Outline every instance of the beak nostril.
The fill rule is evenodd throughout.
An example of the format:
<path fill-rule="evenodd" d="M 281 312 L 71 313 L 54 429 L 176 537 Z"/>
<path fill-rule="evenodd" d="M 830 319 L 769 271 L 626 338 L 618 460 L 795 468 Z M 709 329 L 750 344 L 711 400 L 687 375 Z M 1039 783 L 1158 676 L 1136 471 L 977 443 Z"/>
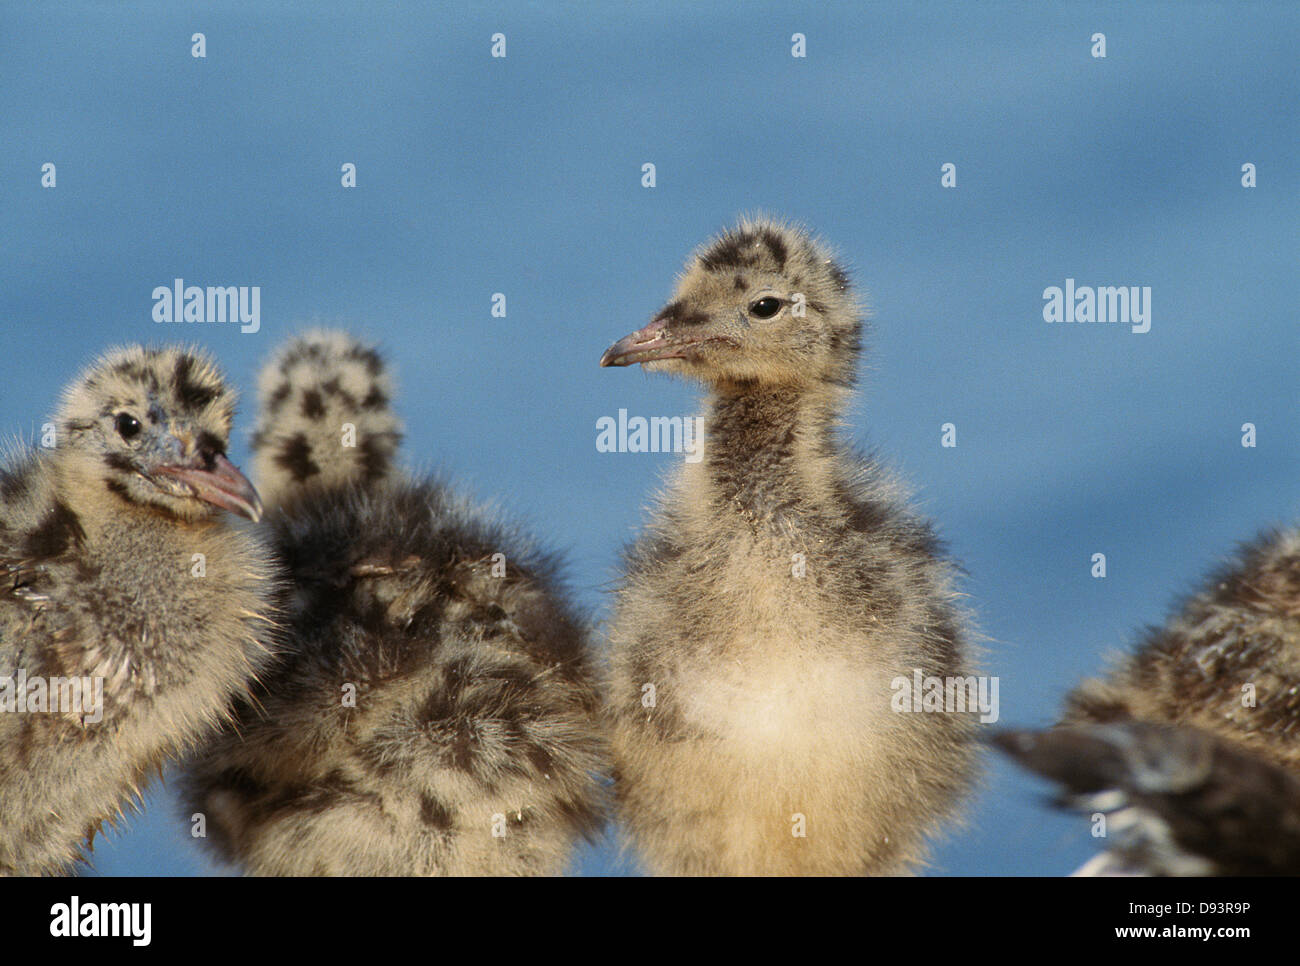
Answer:
<path fill-rule="evenodd" d="M 217 437 L 207 432 L 199 432 L 195 444 L 196 453 L 203 461 L 206 467 L 211 469 L 218 457 L 225 456 L 225 448 Z"/>

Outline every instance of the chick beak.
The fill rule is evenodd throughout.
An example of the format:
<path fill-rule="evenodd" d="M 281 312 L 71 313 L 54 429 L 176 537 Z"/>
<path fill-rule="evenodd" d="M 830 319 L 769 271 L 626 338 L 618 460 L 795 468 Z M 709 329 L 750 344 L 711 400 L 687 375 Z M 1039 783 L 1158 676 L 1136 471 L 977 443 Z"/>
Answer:
<path fill-rule="evenodd" d="M 657 319 L 641 329 L 626 336 L 607 349 L 602 356 L 600 362 L 600 367 L 627 366 L 655 360 L 686 357 L 685 350 L 695 342 L 671 339 L 667 331 L 667 319 Z"/>
<path fill-rule="evenodd" d="M 216 454 L 207 463 L 196 466 L 160 466 L 157 471 L 183 482 L 190 487 L 195 497 L 215 506 L 237 514 L 255 522 L 261 519 L 263 508 L 259 495 L 249 481 L 224 455 Z"/>

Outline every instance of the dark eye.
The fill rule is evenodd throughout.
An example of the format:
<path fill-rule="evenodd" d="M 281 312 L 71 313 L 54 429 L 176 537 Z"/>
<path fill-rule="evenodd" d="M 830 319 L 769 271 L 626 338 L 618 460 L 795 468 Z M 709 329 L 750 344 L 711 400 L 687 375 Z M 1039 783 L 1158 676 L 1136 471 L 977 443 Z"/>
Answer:
<path fill-rule="evenodd" d="M 141 423 L 134 417 L 127 413 L 123 412 L 118 414 L 115 421 L 115 428 L 124 440 L 129 440 L 138 435 L 142 428 Z"/>
<path fill-rule="evenodd" d="M 750 305 L 749 310 L 751 314 L 760 319 L 769 319 L 776 315 L 780 310 L 782 306 L 781 300 L 772 296 L 766 296 L 757 300 Z"/>

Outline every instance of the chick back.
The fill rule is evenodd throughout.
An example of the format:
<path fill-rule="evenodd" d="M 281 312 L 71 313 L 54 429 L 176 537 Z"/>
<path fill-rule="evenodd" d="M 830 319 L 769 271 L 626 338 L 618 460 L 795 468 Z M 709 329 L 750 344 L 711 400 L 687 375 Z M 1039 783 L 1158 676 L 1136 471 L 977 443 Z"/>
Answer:
<path fill-rule="evenodd" d="M 273 547 L 291 574 L 284 658 L 237 713 L 237 722 L 192 766 L 187 781 L 187 801 L 207 817 L 210 840 L 221 855 L 255 874 L 559 874 L 578 840 L 599 828 L 603 812 L 602 742 L 594 722 L 597 708 L 582 619 L 566 605 L 555 562 L 531 548 L 525 538 L 465 505 L 439 484 L 425 480 L 337 488 L 291 501 L 270 517 Z"/>

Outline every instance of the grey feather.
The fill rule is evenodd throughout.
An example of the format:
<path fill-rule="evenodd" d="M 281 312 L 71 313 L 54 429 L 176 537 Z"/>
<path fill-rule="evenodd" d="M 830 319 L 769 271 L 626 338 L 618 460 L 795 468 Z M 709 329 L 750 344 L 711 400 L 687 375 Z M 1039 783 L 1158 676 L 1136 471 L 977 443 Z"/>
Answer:
<path fill-rule="evenodd" d="M 1062 726 L 1053 730 L 1009 732 L 999 737 L 1000 746 L 1026 766 L 1059 784 L 1062 807 L 1107 813 L 1119 833 L 1108 837 L 1108 850 L 1081 870 L 1087 874 L 1226 875 L 1300 874 L 1300 602 L 1300 530 L 1267 534 L 1241 550 L 1236 560 L 1222 568 L 1161 627 L 1149 630 L 1134 653 L 1122 659 L 1107 677 L 1082 683 L 1068 698 Z"/>

